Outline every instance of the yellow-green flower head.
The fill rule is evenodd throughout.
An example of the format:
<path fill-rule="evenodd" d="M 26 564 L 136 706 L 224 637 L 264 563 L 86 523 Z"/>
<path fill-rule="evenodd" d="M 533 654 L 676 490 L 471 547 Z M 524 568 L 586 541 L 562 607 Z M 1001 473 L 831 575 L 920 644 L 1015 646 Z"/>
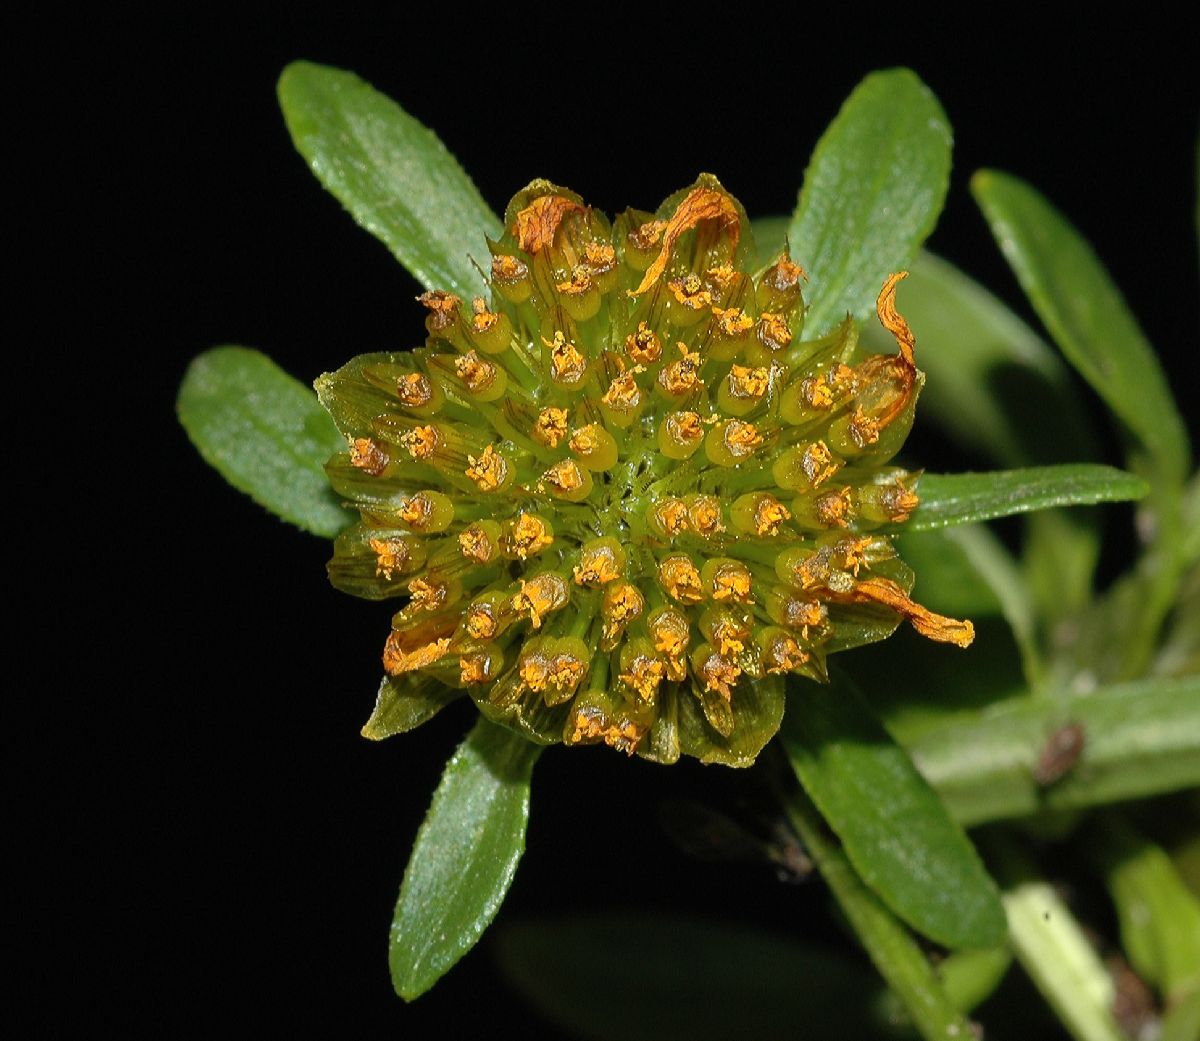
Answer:
<path fill-rule="evenodd" d="M 909 599 L 913 577 L 881 530 L 903 521 L 917 507 L 916 476 L 886 465 L 907 437 L 922 376 L 915 367 L 913 336 L 893 305 L 898 273 L 882 286 L 878 317 L 898 340 L 898 354 L 861 357 L 852 321 L 822 339 L 803 339 L 805 272 L 785 253 L 760 267 L 743 208 L 709 175 L 648 214 L 629 210 L 612 223 L 570 191 L 537 180 L 507 206 L 504 237 L 491 246 L 490 296 L 467 301 L 443 292 L 425 293 L 427 344 L 410 352 L 364 355 L 317 381 L 318 394 L 349 443 L 327 466 L 334 488 L 360 512 L 361 521 L 338 538 L 329 572 L 334 585 L 358 596 L 403 599 L 384 647 L 384 699 L 417 722 L 463 691 L 490 717 L 540 742 L 597 743 L 666 763 L 682 755 L 747 766 L 780 726 L 786 673 L 824 680 L 826 655 L 887 636 L 904 617 L 931 638 L 966 645 L 972 626 L 932 614 Z"/>

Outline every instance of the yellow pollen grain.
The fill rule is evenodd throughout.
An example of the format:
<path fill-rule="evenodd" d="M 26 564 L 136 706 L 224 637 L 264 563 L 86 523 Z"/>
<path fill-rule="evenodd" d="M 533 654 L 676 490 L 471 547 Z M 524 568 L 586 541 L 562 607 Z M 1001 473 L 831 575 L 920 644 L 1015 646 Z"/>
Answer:
<path fill-rule="evenodd" d="M 390 539 L 382 540 L 373 538 L 369 540 L 370 547 L 377 555 L 376 576 L 390 581 L 396 572 L 402 570 L 409 558 L 410 554 L 409 547 L 400 539 Z"/>
<path fill-rule="evenodd" d="M 583 480 L 578 465 L 574 460 L 564 459 L 553 465 L 543 473 L 543 479 L 561 492 L 568 493 L 576 490 L 582 486 Z"/>
<path fill-rule="evenodd" d="M 635 247 L 641 250 L 648 250 L 659 243 L 668 223 L 664 221 L 650 221 L 640 226 L 631 233 L 630 237 Z"/>
<path fill-rule="evenodd" d="M 439 436 L 436 427 L 429 425 L 417 427 L 407 432 L 401 437 L 401 441 L 414 459 L 428 459 L 434 454 L 439 442 Z"/>
<path fill-rule="evenodd" d="M 839 540 L 834 549 L 839 566 L 846 570 L 850 570 L 857 577 L 862 566 L 869 566 L 866 554 L 872 543 L 872 539 L 868 537 L 855 538 L 848 536 Z"/>
<path fill-rule="evenodd" d="M 801 383 L 801 395 L 806 405 L 810 408 L 821 410 L 829 409 L 833 402 L 833 391 L 829 384 L 821 377 L 806 377 Z"/>
<path fill-rule="evenodd" d="M 475 604 L 470 607 L 466 615 L 465 624 L 467 631 L 473 639 L 486 640 L 494 636 L 497 630 L 497 624 L 490 605 L 486 604 Z"/>
<path fill-rule="evenodd" d="M 633 361 L 640 364 L 651 364 L 658 361 L 662 353 L 661 341 L 645 321 L 639 323 L 637 331 L 626 338 L 625 345 L 626 352 Z"/>
<path fill-rule="evenodd" d="M 439 606 L 445 599 L 447 591 L 444 585 L 431 583 L 424 579 L 413 579 L 408 586 L 411 598 L 408 606 L 413 610 L 432 610 Z"/>
<path fill-rule="evenodd" d="M 601 397 L 601 401 L 612 409 L 627 410 L 636 407 L 640 401 L 640 390 L 632 373 L 625 373 L 612 380 L 605 394 Z"/>
<path fill-rule="evenodd" d="M 691 392 L 703 384 L 698 375 L 700 357 L 698 353 L 689 351 L 686 344 L 678 342 L 676 346 L 682 357 L 665 366 L 659 375 L 659 381 L 665 391 L 672 396 L 681 396 Z"/>
<path fill-rule="evenodd" d="M 809 655 L 800 648 L 795 639 L 788 635 L 783 634 L 773 641 L 767 656 L 768 664 L 766 670 L 769 674 L 777 674 L 795 670 L 808 661 Z"/>
<path fill-rule="evenodd" d="M 432 398 L 432 387 L 427 377 L 422 373 L 412 373 L 397 378 L 397 395 L 402 404 L 409 407 L 418 408 L 428 404 Z"/>
<path fill-rule="evenodd" d="M 697 310 L 712 305 L 712 293 L 704 287 L 703 283 L 697 275 L 689 274 L 684 278 L 671 280 L 667 285 L 678 302 L 689 310 Z"/>
<path fill-rule="evenodd" d="M 841 464 L 833 459 L 831 452 L 823 441 L 817 441 L 807 446 L 802 456 L 801 465 L 802 470 L 813 488 L 818 488 L 838 471 Z"/>
<path fill-rule="evenodd" d="M 851 486 L 846 486 L 841 489 L 824 493 L 815 500 L 814 507 L 817 518 L 823 525 L 833 527 L 846 527 L 853 512 L 853 503 L 851 497 Z"/>
<path fill-rule="evenodd" d="M 498 313 L 489 311 L 485 299 L 477 296 L 473 301 L 473 312 L 472 325 L 475 332 L 480 334 L 485 333 L 495 325 L 499 318 Z"/>
<path fill-rule="evenodd" d="M 440 331 L 450 326 L 455 320 L 461 301 L 459 297 L 442 290 L 433 290 L 420 295 L 416 299 L 430 311 L 429 320 L 434 329 Z"/>
<path fill-rule="evenodd" d="M 616 263 L 616 252 L 613 246 L 609 243 L 590 241 L 585 244 L 584 251 L 584 258 L 586 263 L 594 272 L 603 274 L 612 269 Z"/>
<path fill-rule="evenodd" d="M 866 412 L 862 406 L 858 405 L 855 409 L 849 424 L 849 432 L 857 447 L 864 448 L 879 441 L 880 424 Z"/>
<path fill-rule="evenodd" d="M 490 362 L 480 359 L 476 351 L 472 350 L 456 359 L 454 364 L 456 373 L 467 389 L 471 391 L 477 391 L 489 385 L 495 377 L 496 369 Z"/>
<path fill-rule="evenodd" d="M 596 452 L 599 447 L 599 440 L 596 433 L 596 428 L 593 423 L 576 430 L 569 441 L 569 448 L 578 455 L 587 456 Z"/>
<path fill-rule="evenodd" d="M 752 580 L 748 571 L 742 565 L 728 565 L 720 569 L 713 578 L 713 599 L 720 602 L 732 600 L 745 604 L 753 603 L 750 594 L 752 587 Z"/>
<path fill-rule="evenodd" d="M 526 265 L 514 256 L 508 255 L 498 255 L 493 257 L 491 267 L 493 278 L 505 283 L 517 282 L 526 275 L 528 270 Z"/>
<path fill-rule="evenodd" d="M 644 603 L 642 596 L 635 587 L 628 583 L 624 583 L 610 592 L 605 598 L 602 611 L 606 618 L 619 623 L 626 622 L 640 614 Z"/>
<path fill-rule="evenodd" d="M 458 542 L 462 556 L 478 564 L 485 564 L 490 560 L 493 553 L 493 548 L 491 540 L 484 529 L 476 524 L 472 524 L 458 535 Z"/>
<path fill-rule="evenodd" d="M 544 616 L 565 602 L 565 584 L 553 574 L 545 574 L 529 581 L 518 579 L 521 588 L 512 599 L 512 608 L 520 613 L 528 612 L 531 624 L 534 629 L 540 628 Z"/>
<path fill-rule="evenodd" d="M 668 432 L 677 441 L 684 444 L 695 443 L 703 437 L 704 433 L 702 422 L 699 415 L 693 411 L 678 411 L 668 415 L 666 420 Z"/>
<path fill-rule="evenodd" d="M 711 655 L 700 670 L 707 691 L 718 691 L 729 702 L 732 697 L 732 686 L 736 684 L 743 671 L 735 664 L 727 661 L 717 655 Z"/>
<path fill-rule="evenodd" d="M 706 272 L 707 280 L 720 292 L 724 292 L 733 280 L 736 274 L 735 268 L 726 264 L 709 268 Z"/>
<path fill-rule="evenodd" d="M 706 537 L 710 537 L 726 530 L 721 521 L 721 512 L 719 501 L 711 496 L 703 496 L 694 500 L 688 511 L 690 526 L 696 533 Z"/>
<path fill-rule="evenodd" d="M 572 271 L 571 278 L 556 285 L 557 289 L 566 296 L 578 296 L 587 292 L 592 286 L 591 272 L 587 266 L 577 264 Z"/>
<path fill-rule="evenodd" d="M 620 572 L 617 567 L 611 548 L 601 546 L 587 551 L 581 557 L 580 564 L 573 568 L 574 581 L 579 585 L 594 587 L 606 584 L 620 577 Z"/>
<path fill-rule="evenodd" d="M 652 635 L 656 650 L 666 654 L 672 658 L 679 658 L 686 649 L 688 633 L 686 620 L 669 616 L 665 618 L 660 618 L 652 628 Z"/>
<path fill-rule="evenodd" d="M 728 384 L 730 392 L 734 397 L 760 399 L 766 392 L 769 385 L 769 370 L 763 367 L 753 368 L 734 364 L 731 368 L 728 379 Z"/>
<path fill-rule="evenodd" d="M 698 603 L 704 599 L 699 572 L 688 556 L 680 555 L 667 557 L 659 564 L 659 576 L 662 586 L 673 598 L 682 603 Z"/>
<path fill-rule="evenodd" d="M 460 670 L 460 682 L 465 685 L 485 683 L 488 679 L 487 656 L 478 654 L 462 655 L 459 660 Z"/>
<path fill-rule="evenodd" d="M 688 521 L 688 511 L 686 506 L 680 499 L 669 499 L 659 503 L 654 507 L 656 519 L 669 537 L 674 537 L 686 528 Z"/>
<path fill-rule="evenodd" d="M 357 438 L 350 443 L 350 459 L 352 466 L 374 476 L 380 476 L 390 462 L 385 450 L 376 442 L 369 438 Z"/>
<path fill-rule="evenodd" d="M 765 493 L 757 504 L 754 513 L 754 518 L 756 533 L 760 535 L 777 535 L 781 524 L 792 516 L 789 510 L 773 496 Z"/>
<path fill-rule="evenodd" d="M 554 542 L 553 537 L 549 534 L 546 524 L 538 517 L 529 514 L 521 513 L 513 525 L 510 538 L 514 552 L 522 561 Z"/>
<path fill-rule="evenodd" d="M 743 651 L 749 634 L 745 627 L 731 620 L 726 619 L 717 623 L 713 629 L 713 637 L 717 641 L 719 652 L 722 656 L 736 655 Z"/>
<path fill-rule="evenodd" d="M 583 662 L 573 655 L 566 654 L 555 657 L 547 679 L 549 683 L 559 691 L 572 690 L 579 684 L 583 677 L 585 667 Z"/>
<path fill-rule="evenodd" d="M 828 580 L 831 571 L 828 548 L 824 548 L 811 555 L 795 566 L 794 573 L 802 589 L 807 589 L 822 585 Z"/>
<path fill-rule="evenodd" d="M 428 521 L 433 508 L 429 500 L 424 494 L 420 493 L 411 497 L 402 504 L 398 512 L 401 519 L 414 528 L 421 529 Z"/>
<path fill-rule="evenodd" d="M 788 606 L 787 621 L 790 627 L 800 629 L 803 638 L 807 639 L 809 635 L 809 629 L 821 625 L 825 615 L 820 602 L 815 600 L 806 602 L 792 600 Z"/>
<path fill-rule="evenodd" d="M 549 447 L 555 448 L 566 435 L 568 426 L 568 410 L 561 408 L 550 406 L 541 409 L 534 424 L 533 433 L 536 440 Z"/>
<path fill-rule="evenodd" d="M 643 702 L 650 703 L 654 701 L 666 670 L 664 664 L 659 660 L 640 655 L 632 663 L 628 671 L 620 674 L 619 678 L 633 690 Z"/>
<path fill-rule="evenodd" d="M 631 583 L 621 582 L 615 585 L 610 585 L 606 591 L 601 608 L 601 613 L 604 620 L 603 633 L 605 640 L 612 640 L 631 621 L 640 615 L 644 607 L 644 597 Z"/>
<path fill-rule="evenodd" d="M 741 309 L 736 307 L 725 309 L 714 307 L 713 312 L 719 334 L 729 338 L 736 338 L 749 332 L 755 325 L 754 320 Z"/>
<path fill-rule="evenodd" d="M 524 660 L 519 669 L 519 675 L 523 684 L 535 692 L 540 692 L 545 689 L 549 675 L 549 665 L 541 655 L 531 655 Z"/>
<path fill-rule="evenodd" d="M 763 438 L 753 424 L 737 420 L 731 420 L 725 427 L 723 440 L 726 448 L 735 458 L 740 458 L 748 455 L 763 444 Z"/>
<path fill-rule="evenodd" d="M 920 501 L 916 493 L 898 483 L 884 490 L 882 498 L 882 505 L 890 519 L 895 522 L 901 522 L 908 519 L 909 515 L 918 507 Z"/>
<path fill-rule="evenodd" d="M 780 350 L 787 347 L 791 343 L 792 336 L 786 321 L 782 316 L 765 311 L 760 317 L 758 325 L 758 336 L 763 345 L 772 350 Z"/>
<path fill-rule="evenodd" d="M 785 254 L 767 273 L 764 279 L 772 288 L 783 291 L 796 285 L 801 278 L 807 281 L 808 276 L 802 267 L 796 264 Z"/>
<path fill-rule="evenodd" d="M 450 643 L 450 638 L 441 638 L 407 653 L 399 644 L 397 633 L 392 633 L 384 647 L 383 663 L 386 673 L 396 676 L 423 668 L 435 662 L 445 655 Z"/>
<path fill-rule="evenodd" d="M 507 477 L 508 467 L 503 457 L 496 453 L 492 445 L 488 445 L 478 457 L 467 455 L 468 466 L 464 471 L 465 476 L 474 481 L 480 491 L 487 492 L 497 489 Z"/>

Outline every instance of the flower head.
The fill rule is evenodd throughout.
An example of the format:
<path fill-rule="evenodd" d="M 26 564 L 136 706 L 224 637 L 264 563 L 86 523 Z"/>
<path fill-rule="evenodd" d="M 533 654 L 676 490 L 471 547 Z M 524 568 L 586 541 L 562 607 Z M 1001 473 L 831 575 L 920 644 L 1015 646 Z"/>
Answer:
<path fill-rule="evenodd" d="M 402 599 L 383 651 L 388 695 L 418 705 L 441 705 L 455 692 L 468 692 L 484 714 L 541 742 L 597 743 L 668 763 L 685 754 L 736 765 L 750 763 L 781 722 L 785 673 L 823 680 L 827 654 L 886 636 L 905 617 L 925 636 L 966 645 L 971 625 L 932 614 L 909 599 L 912 577 L 882 530 L 905 520 L 918 504 L 915 475 L 887 465 L 907 436 L 922 376 L 915 367 L 914 338 L 893 304 L 899 274 L 888 279 L 878 299 L 879 320 L 897 337 L 898 354 L 860 357 L 852 321 L 818 339 L 803 339 L 805 272 L 786 253 L 758 266 L 744 210 L 713 177 L 704 176 L 650 214 L 629 210 L 612 223 L 572 192 L 539 180 L 514 197 L 505 214 L 505 234 L 491 248 L 490 296 L 464 300 L 445 292 L 425 293 L 427 343 L 411 352 L 363 355 L 317 381 L 318 393 L 348 442 L 327 467 L 334 488 L 359 510 L 361 521 L 338 538 L 329 570 L 333 584 L 358 596 Z"/>

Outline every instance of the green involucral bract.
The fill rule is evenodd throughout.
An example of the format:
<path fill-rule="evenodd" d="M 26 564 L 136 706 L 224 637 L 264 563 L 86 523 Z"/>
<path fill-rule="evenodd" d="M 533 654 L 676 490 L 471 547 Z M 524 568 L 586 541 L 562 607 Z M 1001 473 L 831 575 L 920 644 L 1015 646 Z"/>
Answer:
<path fill-rule="evenodd" d="M 427 342 L 411 352 L 363 355 L 316 381 L 317 392 L 348 444 L 326 467 L 334 489 L 359 511 L 360 522 L 339 535 L 328 571 L 337 588 L 371 599 L 403 598 L 383 651 L 385 678 L 368 736 L 384 736 L 419 724 L 458 693 L 469 693 L 485 716 L 542 743 L 598 743 L 669 764 L 685 753 L 709 762 L 748 766 L 781 724 L 786 673 L 824 680 L 826 655 L 888 636 L 904 618 L 929 637 L 966 646 L 971 625 L 932 614 L 908 598 L 914 576 L 895 553 L 890 532 L 917 508 L 916 475 L 887 465 L 907 436 L 923 375 L 915 368 L 914 337 L 894 306 L 898 273 L 880 289 L 878 314 L 899 352 L 863 356 L 852 319 L 817 339 L 804 339 L 804 271 L 783 251 L 760 265 L 745 212 L 716 179 L 705 174 L 650 213 L 628 210 L 612 223 L 571 191 L 537 180 L 509 202 L 501 239 L 490 241 L 489 295 L 468 301 L 444 291 L 425 292 Z"/>

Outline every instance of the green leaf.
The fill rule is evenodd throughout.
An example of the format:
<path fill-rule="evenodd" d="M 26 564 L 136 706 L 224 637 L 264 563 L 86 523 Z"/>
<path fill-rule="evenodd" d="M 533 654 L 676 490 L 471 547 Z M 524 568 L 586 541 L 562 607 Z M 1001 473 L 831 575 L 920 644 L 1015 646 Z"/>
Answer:
<path fill-rule="evenodd" d="M 894 540 L 900 557 L 910 566 L 918 577 L 916 588 L 920 602 L 935 611 L 956 617 L 981 617 L 1001 614 L 1001 606 L 993 589 L 978 572 L 960 545 L 949 537 L 952 532 L 974 529 L 972 525 L 953 529 L 939 529 L 922 532 L 903 532 Z"/>
<path fill-rule="evenodd" d="M 927 1041 L 941 1041 L 968 1036 L 970 1028 L 960 1010 L 953 1005 L 930 964 L 911 934 L 858 875 L 843 850 L 828 832 L 820 814 L 803 792 L 794 786 L 784 800 L 784 807 L 790 820 L 877 970 L 903 1004 L 912 1022 Z M 829 1031 L 823 1036 L 839 1036 Z M 786 1036 L 796 1036 L 794 1030 Z"/>
<path fill-rule="evenodd" d="M 1028 698 L 982 710 L 972 719 L 955 721 L 925 735 L 908 748 L 919 770 L 940 795 L 953 816 L 967 827 L 994 820 L 1024 817 L 1041 811 L 1073 809 L 1159 794 L 1200 785 L 1200 676 L 1175 679 L 1154 679 L 1071 694 L 1056 699 Z M 1074 767 L 1047 788 L 1039 785 L 1032 775 L 1042 753 L 1054 733 L 1067 724 L 1079 725 L 1083 733 L 1083 748 Z"/>
<path fill-rule="evenodd" d="M 1003 616 L 1009 625 L 1021 656 L 1023 672 L 1027 683 L 1035 690 L 1043 679 L 1043 667 L 1036 637 L 1036 613 L 1030 590 L 1016 562 L 1000 540 L 984 525 L 968 524 L 942 530 L 947 540 L 956 545 L 970 562 L 976 572 L 988 585 L 1000 603 Z"/>
<path fill-rule="evenodd" d="M 417 837 L 405 874 L 392 924 L 389 961 L 395 990 L 408 1001 L 423 994 L 476 943 L 485 928 L 493 919 L 509 887 L 522 854 L 529 809 L 530 776 L 541 747 L 481 718 L 450 760 Z"/>
<path fill-rule="evenodd" d="M 291 377 L 260 352 L 243 347 L 225 346 L 212 349 L 192 360 L 180 388 L 176 406 L 179 418 L 193 444 L 208 463 L 232 485 L 275 514 L 305 530 L 331 538 L 354 519 L 333 494 L 323 468 L 330 456 L 345 449 L 345 442 L 311 390 Z"/>
<path fill-rule="evenodd" d="M 480 263 L 490 258 L 484 236 L 498 238 L 502 227 L 473 184 L 435 134 L 352 73 L 306 62 L 289 64 L 280 77 L 277 93 L 293 142 L 323 186 L 341 202 L 359 225 L 381 240 L 424 287 L 450 290 L 468 300 L 482 288 L 483 280 L 470 261 L 473 255 Z"/>
<path fill-rule="evenodd" d="M 907 531 L 922 531 L 985 520 L 1054 507 L 1140 499 L 1148 492 L 1148 485 L 1140 478 L 1121 470 L 1097 464 L 1066 464 L 1062 465 L 980 473 L 945 474 L 924 474 L 916 485 L 921 504 L 904 527 Z"/>
<path fill-rule="evenodd" d="M 1116 995 L 1113 980 L 1077 920 L 1051 884 L 1035 879 L 1018 848 L 1001 836 L 994 836 L 991 847 L 1006 883 L 1003 899 L 1013 951 L 1040 992 L 1076 1041 L 1126 1041 L 1111 1012 Z"/>
<path fill-rule="evenodd" d="M 905 267 L 932 230 L 943 205 L 950 177 L 952 132 L 938 100 L 912 71 L 900 68 L 871 73 L 856 88 L 815 147 L 788 233 L 793 257 L 809 274 L 804 296 L 812 303 L 806 317 L 805 336 L 818 336 L 831 330 L 848 312 L 860 319 L 870 313 L 887 276 Z"/>
<path fill-rule="evenodd" d="M 803 786 L 840 839 L 855 870 L 898 916 L 922 933 L 949 947 L 989 947 L 1004 939 L 1004 918 L 997 891 L 970 842 L 901 748 L 893 742 L 856 693 L 844 680 L 825 687 L 793 685 L 781 733 L 790 762 Z"/>
<path fill-rule="evenodd" d="M 1194 1041 L 1200 1034 L 1200 990 L 1189 995 L 1178 1005 L 1167 1012 L 1162 1021 L 1162 1027 L 1157 1041 Z"/>
<path fill-rule="evenodd" d="M 1169 1005 L 1200 989 L 1200 901 L 1188 889 L 1165 851 L 1142 837 L 1120 817 L 1110 814 L 1099 821 L 1097 840 L 1088 845 L 1102 867 L 1116 908 L 1123 948 L 1132 967 L 1142 979 L 1158 988 Z"/>
<path fill-rule="evenodd" d="M 915 333 L 917 366 L 928 375 L 919 404 L 919 416 L 930 417 L 953 434 L 955 441 L 982 451 L 1006 467 L 1073 461 L 1095 457 L 1099 452 L 1095 435 L 1080 404 L 1069 371 L 1051 347 L 994 295 L 946 260 L 923 250 L 909 266 L 909 276 L 897 289 L 897 306 Z M 892 353 L 896 349 L 893 337 L 878 322 L 866 322 L 859 339 L 871 352 Z"/>
<path fill-rule="evenodd" d="M 361 732 L 364 737 L 373 740 L 382 740 L 394 735 L 407 732 L 424 723 L 444 707 L 464 694 L 463 690 L 447 685 L 436 678 L 418 673 L 407 673 L 396 677 L 385 675 L 380 684 L 374 710 Z"/>
<path fill-rule="evenodd" d="M 751 1022 L 755 1038 L 794 1037 L 797 1022 L 803 1022 L 819 1036 L 835 1036 L 849 1029 L 852 1036 L 872 1036 L 874 1024 L 864 995 L 877 986 L 869 972 L 831 951 L 746 927 L 662 912 L 583 914 L 565 918 L 509 924 L 498 930 L 493 947 L 505 978 L 547 1019 L 573 1035 L 606 1041 L 723 1041 L 743 1035 Z"/>
<path fill-rule="evenodd" d="M 1189 448 L 1186 431 L 1157 358 L 1106 269 L 1078 231 L 1040 194 L 1016 177 L 986 169 L 972 177 L 971 189 L 988 222 L 997 242 L 1046 328 L 1067 358 L 1147 451 L 1157 472 L 1170 484 L 1179 485 L 1188 471 Z"/>

